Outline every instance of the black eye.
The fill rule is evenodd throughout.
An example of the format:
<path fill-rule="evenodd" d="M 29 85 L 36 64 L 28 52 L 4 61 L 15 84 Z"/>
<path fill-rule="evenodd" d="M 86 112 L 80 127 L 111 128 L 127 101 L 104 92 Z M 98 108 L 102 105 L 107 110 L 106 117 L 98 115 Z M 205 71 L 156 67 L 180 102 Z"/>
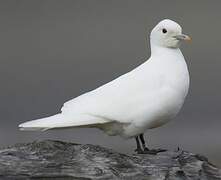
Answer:
<path fill-rule="evenodd" d="M 162 31 L 164 34 L 168 32 L 167 31 L 164 27 L 162 30 Z"/>

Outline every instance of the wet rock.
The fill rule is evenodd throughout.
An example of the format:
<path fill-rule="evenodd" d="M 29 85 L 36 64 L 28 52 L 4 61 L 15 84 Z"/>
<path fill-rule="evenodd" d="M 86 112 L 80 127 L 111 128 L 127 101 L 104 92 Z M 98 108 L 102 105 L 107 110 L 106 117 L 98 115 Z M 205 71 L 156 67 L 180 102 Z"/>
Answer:
<path fill-rule="evenodd" d="M 196 155 L 185 151 L 168 151 L 159 153 L 156 155 L 149 155 L 145 154 L 141 155 L 129 155 L 118 153 L 114 151 L 100 146 L 87 144 L 85 145 L 71 143 L 58 141 L 47 140 L 43 141 L 24 144 L 18 144 L 14 146 L 0 150 L 0 179 L 22 179 L 60 180 L 64 179 L 71 180 L 108 180 L 112 179 L 135 180 L 217 180 L 221 179 L 221 171 L 207 160 L 207 158 L 200 155 Z"/>

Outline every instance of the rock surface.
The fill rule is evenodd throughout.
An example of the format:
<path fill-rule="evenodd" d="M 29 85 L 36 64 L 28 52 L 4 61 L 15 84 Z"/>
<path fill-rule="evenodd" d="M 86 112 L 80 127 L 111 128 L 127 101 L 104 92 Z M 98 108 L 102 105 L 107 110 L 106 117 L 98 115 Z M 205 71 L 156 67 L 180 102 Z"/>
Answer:
<path fill-rule="evenodd" d="M 0 150 L 0 179 L 23 179 L 42 179 L 59 180 L 63 179 L 72 180 L 95 180 L 100 179 L 105 180 L 114 179 L 137 180 L 207 180 L 205 179 L 214 180 L 221 179 L 221 170 L 210 163 L 208 161 L 205 157 L 187 152 L 183 151 L 173 152 L 169 151 L 160 153 L 156 155 L 127 155 L 118 153 L 112 150 L 95 145 L 83 145 L 58 141 L 47 140 L 43 141 L 24 144 L 18 144 L 14 146 Z"/>

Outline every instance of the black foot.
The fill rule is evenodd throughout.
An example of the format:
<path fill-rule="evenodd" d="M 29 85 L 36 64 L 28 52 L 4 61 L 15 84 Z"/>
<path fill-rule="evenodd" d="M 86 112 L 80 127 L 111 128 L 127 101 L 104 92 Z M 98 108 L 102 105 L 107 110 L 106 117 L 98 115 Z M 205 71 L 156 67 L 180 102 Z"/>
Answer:
<path fill-rule="evenodd" d="M 145 148 L 143 152 L 145 154 L 151 154 L 155 155 L 161 152 L 164 152 L 168 150 L 163 149 L 153 149 L 149 150 L 148 148 Z"/>
<path fill-rule="evenodd" d="M 182 150 L 178 145 L 177 150 L 174 151 L 178 152 Z"/>
<path fill-rule="evenodd" d="M 140 148 L 138 148 L 134 150 L 137 154 L 144 154 L 144 151 Z"/>
<path fill-rule="evenodd" d="M 144 151 L 150 151 L 150 149 L 146 147 L 145 146 Z"/>

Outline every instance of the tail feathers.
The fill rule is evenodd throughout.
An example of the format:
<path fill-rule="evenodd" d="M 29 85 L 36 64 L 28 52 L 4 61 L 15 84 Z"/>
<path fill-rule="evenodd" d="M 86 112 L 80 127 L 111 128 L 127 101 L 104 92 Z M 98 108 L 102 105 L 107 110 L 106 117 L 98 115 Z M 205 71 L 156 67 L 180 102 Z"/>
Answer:
<path fill-rule="evenodd" d="M 52 128 L 59 125 L 58 124 L 59 122 L 60 124 L 63 118 L 61 115 L 62 114 L 56 114 L 56 115 L 44 118 L 38 119 L 39 120 L 34 120 L 23 123 L 19 125 L 19 129 L 25 131 L 44 131 Z"/>
<path fill-rule="evenodd" d="M 77 127 L 86 126 L 92 126 L 97 124 L 101 124 L 108 123 L 109 121 L 102 118 L 96 117 L 95 116 L 83 115 L 77 116 L 73 118 L 68 117 L 67 115 L 61 114 L 58 114 L 48 117 L 30 121 L 23 123 L 19 125 L 19 129 L 23 131 L 45 131 L 50 129 L 65 128 Z"/>

